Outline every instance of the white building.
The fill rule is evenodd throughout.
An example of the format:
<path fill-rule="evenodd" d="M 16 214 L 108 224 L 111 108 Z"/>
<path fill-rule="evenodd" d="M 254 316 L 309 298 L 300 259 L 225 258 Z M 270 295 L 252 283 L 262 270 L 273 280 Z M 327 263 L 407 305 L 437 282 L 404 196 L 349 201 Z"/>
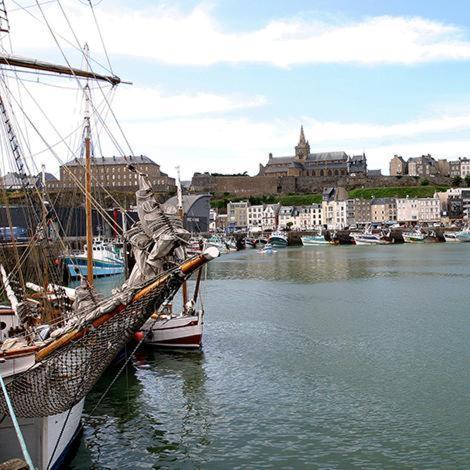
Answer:
<path fill-rule="evenodd" d="M 264 205 L 252 205 L 251 207 L 249 204 L 246 210 L 247 212 L 247 222 L 248 228 L 257 227 L 261 227 L 262 225 L 263 216 L 264 210 Z"/>
<path fill-rule="evenodd" d="M 322 202 L 321 214 L 322 225 L 327 225 L 327 229 L 343 229 L 355 223 L 354 216 L 354 200 L 348 199 L 349 200 L 338 201 L 334 200 Z"/>
<path fill-rule="evenodd" d="M 322 204 L 314 204 L 306 206 L 302 206 L 298 208 L 298 220 L 296 225 L 295 223 L 295 227 L 302 230 L 310 230 L 322 226 Z"/>
<path fill-rule="evenodd" d="M 431 198 L 399 198 L 396 200 L 397 206 L 397 222 L 410 222 L 427 223 L 440 221 L 441 207 L 440 201 L 438 197 Z"/>
<path fill-rule="evenodd" d="M 470 159 L 468 158 L 462 158 L 460 161 L 460 176 L 463 178 L 470 175 Z"/>
<path fill-rule="evenodd" d="M 280 206 L 279 204 L 268 204 L 264 206 L 262 218 L 262 226 L 263 230 L 276 230 L 278 223 L 278 218 Z"/>
<path fill-rule="evenodd" d="M 279 209 L 279 229 L 294 228 L 297 222 L 298 214 L 297 209 L 293 206 L 281 206 Z"/>

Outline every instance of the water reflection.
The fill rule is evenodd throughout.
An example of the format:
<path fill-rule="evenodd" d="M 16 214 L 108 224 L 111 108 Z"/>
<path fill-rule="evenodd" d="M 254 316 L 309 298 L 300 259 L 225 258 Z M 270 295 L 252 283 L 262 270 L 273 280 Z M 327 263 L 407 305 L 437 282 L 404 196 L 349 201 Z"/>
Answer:
<path fill-rule="evenodd" d="M 432 261 L 442 256 L 446 256 L 446 261 L 460 267 L 462 253 L 470 260 L 469 251 L 464 252 L 458 247 L 441 244 L 424 245 L 372 246 L 339 246 L 293 247 L 279 250 L 271 256 L 261 255 L 255 250 L 246 250 L 224 256 L 209 264 L 208 279 L 244 279 L 308 283 L 317 282 L 331 282 L 370 278 L 429 274 L 445 275 L 448 274 Z M 462 271 L 452 273 L 456 276 L 470 277 L 467 272 Z M 419 270 L 415 269 L 419 264 Z"/>

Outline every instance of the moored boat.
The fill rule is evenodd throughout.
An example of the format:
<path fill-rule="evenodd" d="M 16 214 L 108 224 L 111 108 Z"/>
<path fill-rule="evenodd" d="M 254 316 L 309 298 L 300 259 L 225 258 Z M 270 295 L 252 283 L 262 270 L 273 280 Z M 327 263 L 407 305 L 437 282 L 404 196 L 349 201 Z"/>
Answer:
<path fill-rule="evenodd" d="M 269 243 L 274 247 L 279 248 L 283 248 L 288 246 L 288 239 L 286 235 L 282 232 L 278 231 L 274 231 L 271 235 L 268 240 L 268 244 Z"/>
<path fill-rule="evenodd" d="M 323 234 L 320 234 L 316 235 L 309 235 L 303 236 L 301 237 L 301 241 L 304 246 L 313 246 L 324 245 L 328 245 L 331 243 L 330 242 L 326 240 L 324 235 Z"/>
<path fill-rule="evenodd" d="M 456 237 L 456 232 L 444 232 L 444 234 L 443 235 L 446 243 L 459 243 L 462 241 Z"/>
<path fill-rule="evenodd" d="M 470 242 L 470 228 L 467 227 L 460 231 L 455 234 L 456 239 L 460 242 Z"/>

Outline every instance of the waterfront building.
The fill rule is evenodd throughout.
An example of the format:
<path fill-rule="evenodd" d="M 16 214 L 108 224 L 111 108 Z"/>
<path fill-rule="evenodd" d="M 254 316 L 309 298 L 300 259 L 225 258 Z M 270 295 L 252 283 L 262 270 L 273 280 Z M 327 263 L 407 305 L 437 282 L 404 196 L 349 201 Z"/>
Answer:
<path fill-rule="evenodd" d="M 394 155 L 390 162 L 389 167 L 390 176 L 400 176 L 407 175 L 408 173 L 408 167 L 407 163 L 403 158 L 403 157 L 398 155 Z"/>
<path fill-rule="evenodd" d="M 355 224 L 360 226 L 365 225 L 369 223 L 371 219 L 371 201 L 367 199 L 357 198 L 352 200 L 354 208 L 354 220 Z"/>
<path fill-rule="evenodd" d="M 280 206 L 280 204 L 266 204 L 263 209 L 262 222 L 262 226 L 263 230 L 275 230 L 278 226 L 278 222 L 279 222 L 278 218 Z"/>
<path fill-rule="evenodd" d="M 247 227 L 247 209 L 249 205 L 249 201 L 241 201 L 237 202 L 230 202 L 227 204 L 227 208 L 228 224 L 233 227 Z"/>
<path fill-rule="evenodd" d="M 437 164 L 436 160 L 428 154 L 429 155 L 423 155 L 419 157 L 413 158 L 408 159 L 408 174 L 411 176 L 415 176 L 422 177 L 435 175 L 438 173 Z"/>
<path fill-rule="evenodd" d="M 463 218 L 468 221 L 470 213 L 470 188 L 451 188 L 444 192 L 439 192 L 435 194 L 440 200 L 442 215 L 451 220 Z"/>
<path fill-rule="evenodd" d="M 247 224 L 249 228 L 254 227 L 261 227 L 262 225 L 264 209 L 264 205 L 248 205 L 247 210 Z"/>
<path fill-rule="evenodd" d="M 438 196 L 431 198 L 400 198 L 396 199 L 397 213 L 397 222 L 407 222 L 428 223 L 440 221 L 441 209 L 440 200 Z"/>
<path fill-rule="evenodd" d="M 92 177 L 92 186 L 97 187 L 105 188 L 112 191 L 119 191 L 132 192 L 138 190 L 138 174 L 127 169 L 130 163 L 140 172 L 147 174 L 154 191 L 161 193 L 176 192 L 175 180 L 160 170 L 160 166 L 148 157 L 142 155 L 123 157 L 118 156 L 108 157 L 92 157 L 92 163 L 91 167 Z M 85 163 L 83 158 L 77 158 L 66 163 L 60 167 L 60 180 L 47 182 L 47 187 L 52 190 L 56 190 L 67 189 L 71 190 L 77 188 L 77 181 L 81 182 L 85 182 Z"/>
<path fill-rule="evenodd" d="M 373 223 L 382 223 L 393 222 L 397 221 L 397 204 L 395 198 L 374 198 L 371 202 L 371 214 L 370 221 Z"/>
<path fill-rule="evenodd" d="M 293 206 L 281 206 L 279 210 L 279 228 L 284 229 L 289 228 L 293 228 L 298 222 L 298 210 Z"/>
<path fill-rule="evenodd" d="M 296 221 L 294 227 L 299 230 L 311 230 L 315 228 L 321 227 L 322 221 L 321 214 L 322 208 L 321 204 L 310 204 L 312 205 L 301 206 L 297 208 L 297 214 Z"/>
<path fill-rule="evenodd" d="M 350 159 L 344 151 L 340 151 L 316 153 L 310 153 L 310 145 L 304 134 L 303 126 L 301 126 L 299 141 L 295 148 L 295 152 L 294 156 L 273 157 L 270 152 L 268 162 L 264 166 L 260 165 L 258 176 L 275 176 L 279 177 L 288 176 L 306 176 L 325 177 L 344 176 L 348 175 L 350 167 L 357 174 L 365 174 L 367 170 L 367 162 L 365 154 Z"/>
<path fill-rule="evenodd" d="M 29 176 L 25 177 L 23 182 L 18 173 L 14 172 L 7 172 L 6 174 L 0 177 L 0 188 L 7 190 L 20 190 L 24 188 L 24 186 L 31 187 L 37 187 L 41 186 L 43 179 L 46 184 L 51 183 L 57 181 L 56 177 L 50 173 L 45 172 L 39 174 L 35 176 Z"/>
<path fill-rule="evenodd" d="M 323 197 L 321 213 L 322 213 L 322 225 L 326 225 L 328 229 L 342 229 L 350 225 L 354 224 L 354 199 L 347 199 L 347 191 L 343 188 L 340 187 L 336 188 L 326 188 L 323 192 Z"/>
<path fill-rule="evenodd" d="M 215 232 L 217 228 L 217 220 L 218 214 L 216 209 L 212 208 L 210 208 L 209 215 L 209 231 L 211 232 Z"/>

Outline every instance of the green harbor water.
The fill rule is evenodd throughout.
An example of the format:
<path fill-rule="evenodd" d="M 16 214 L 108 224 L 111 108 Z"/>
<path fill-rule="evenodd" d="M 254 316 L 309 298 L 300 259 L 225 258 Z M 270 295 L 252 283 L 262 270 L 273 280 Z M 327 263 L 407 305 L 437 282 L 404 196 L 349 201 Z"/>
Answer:
<path fill-rule="evenodd" d="M 470 468 L 470 244 L 432 244 L 428 245 L 312 247 L 282 249 L 270 256 L 248 250 L 223 256 L 210 264 L 203 293 L 206 312 L 203 353 L 175 353 L 141 350 L 93 414 L 92 409 L 116 372 L 110 369 L 87 397 L 82 438 L 71 468 L 216 468 L 441 468 Z M 101 288 L 108 289 L 115 280 L 106 279 Z"/>

